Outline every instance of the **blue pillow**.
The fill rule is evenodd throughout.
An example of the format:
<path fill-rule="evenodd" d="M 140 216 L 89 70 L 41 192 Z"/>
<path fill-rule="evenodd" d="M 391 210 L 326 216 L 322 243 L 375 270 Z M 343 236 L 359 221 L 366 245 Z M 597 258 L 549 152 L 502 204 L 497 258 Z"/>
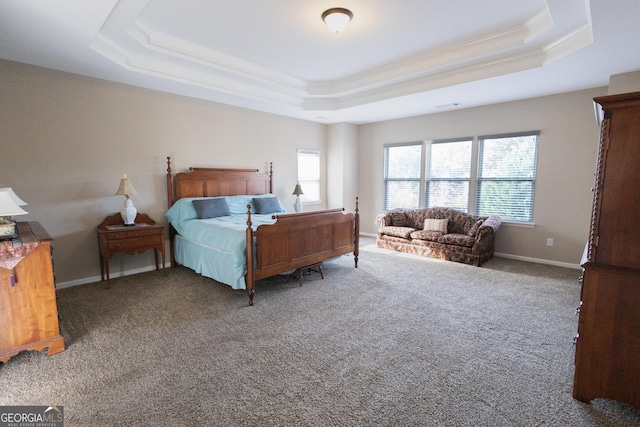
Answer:
<path fill-rule="evenodd" d="M 279 200 L 275 197 L 264 197 L 262 198 L 253 198 L 253 201 L 257 214 L 266 214 L 278 212 L 282 212 Z"/>
<path fill-rule="evenodd" d="M 192 202 L 196 210 L 198 219 L 214 218 L 223 216 L 227 216 L 231 215 L 229 208 L 225 199 L 223 198 L 210 198 L 212 199 L 193 200 Z"/>

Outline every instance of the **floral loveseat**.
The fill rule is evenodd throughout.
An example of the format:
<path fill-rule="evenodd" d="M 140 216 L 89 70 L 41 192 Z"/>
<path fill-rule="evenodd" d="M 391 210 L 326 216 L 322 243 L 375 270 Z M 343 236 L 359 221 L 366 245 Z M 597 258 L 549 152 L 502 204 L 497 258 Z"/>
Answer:
<path fill-rule="evenodd" d="M 380 224 L 377 237 L 377 246 L 383 248 L 435 258 L 459 262 L 479 266 L 493 257 L 495 234 L 501 223 L 501 218 L 497 216 L 482 217 L 469 214 L 450 208 L 424 208 L 422 209 L 397 209 L 377 215 L 377 220 Z"/>

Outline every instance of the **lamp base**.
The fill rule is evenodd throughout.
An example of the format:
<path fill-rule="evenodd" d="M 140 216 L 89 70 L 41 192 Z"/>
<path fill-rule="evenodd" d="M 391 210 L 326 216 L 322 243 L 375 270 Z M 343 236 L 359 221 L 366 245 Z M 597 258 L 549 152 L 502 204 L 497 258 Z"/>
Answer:
<path fill-rule="evenodd" d="M 0 240 L 7 240 L 17 238 L 16 225 L 15 221 L 9 220 L 0 220 Z"/>
<path fill-rule="evenodd" d="M 298 213 L 302 211 L 302 204 L 299 196 L 297 196 L 294 205 L 294 209 L 296 213 Z"/>
<path fill-rule="evenodd" d="M 125 226 L 135 226 L 135 219 L 137 215 L 137 211 L 132 202 L 129 198 L 126 198 L 124 206 L 121 212 L 121 216 L 123 220 Z"/>

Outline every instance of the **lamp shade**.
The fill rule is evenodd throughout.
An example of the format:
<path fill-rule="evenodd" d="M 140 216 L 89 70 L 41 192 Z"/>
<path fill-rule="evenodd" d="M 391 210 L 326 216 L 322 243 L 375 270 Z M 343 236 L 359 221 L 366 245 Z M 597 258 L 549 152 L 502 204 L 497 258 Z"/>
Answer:
<path fill-rule="evenodd" d="M 123 195 L 128 197 L 128 196 L 137 194 L 129 179 L 127 177 L 126 172 L 123 177 L 120 181 L 120 184 L 115 194 L 116 195 Z"/>
<path fill-rule="evenodd" d="M 5 216 L 11 216 L 28 214 L 28 212 L 24 210 L 19 206 L 14 201 L 8 192 L 0 192 L 0 216 L 4 217 Z"/>
<path fill-rule="evenodd" d="M 27 203 L 25 202 L 17 196 L 17 194 L 13 191 L 11 187 L 3 187 L 5 188 L 0 188 L 0 192 L 3 192 L 8 193 L 16 205 L 21 206 L 27 205 Z"/>
<path fill-rule="evenodd" d="M 301 184 L 296 184 L 296 185 L 292 194 L 297 196 L 302 195 L 304 194 L 300 185 Z"/>
<path fill-rule="evenodd" d="M 342 8 L 332 8 L 325 11 L 322 15 L 322 19 L 331 30 L 337 34 L 341 33 L 346 28 L 353 16 L 353 14 L 350 10 Z"/>

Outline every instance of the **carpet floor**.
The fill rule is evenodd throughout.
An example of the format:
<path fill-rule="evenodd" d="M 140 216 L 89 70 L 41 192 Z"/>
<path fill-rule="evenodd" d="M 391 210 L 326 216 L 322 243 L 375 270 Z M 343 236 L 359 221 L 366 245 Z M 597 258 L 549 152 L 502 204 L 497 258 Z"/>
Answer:
<path fill-rule="evenodd" d="M 301 288 L 296 279 L 272 278 L 258 282 L 254 307 L 247 306 L 247 295 L 179 266 L 168 270 L 166 276 L 156 271 L 112 279 L 110 290 L 98 283 L 57 290 L 60 322 L 67 349 L 53 357 L 39 352 L 23 352 L 0 366 L 0 405 L 64 405 L 65 426 L 569 426 L 640 426 L 640 410 L 602 398 L 587 404 L 572 399 L 574 351 L 573 338 L 577 329 L 576 307 L 579 299 L 579 271 L 495 257 L 481 268 L 376 249 L 372 239 L 363 239 L 358 269 L 349 255 L 323 265 L 324 280 L 316 273 L 304 276 Z"/>

